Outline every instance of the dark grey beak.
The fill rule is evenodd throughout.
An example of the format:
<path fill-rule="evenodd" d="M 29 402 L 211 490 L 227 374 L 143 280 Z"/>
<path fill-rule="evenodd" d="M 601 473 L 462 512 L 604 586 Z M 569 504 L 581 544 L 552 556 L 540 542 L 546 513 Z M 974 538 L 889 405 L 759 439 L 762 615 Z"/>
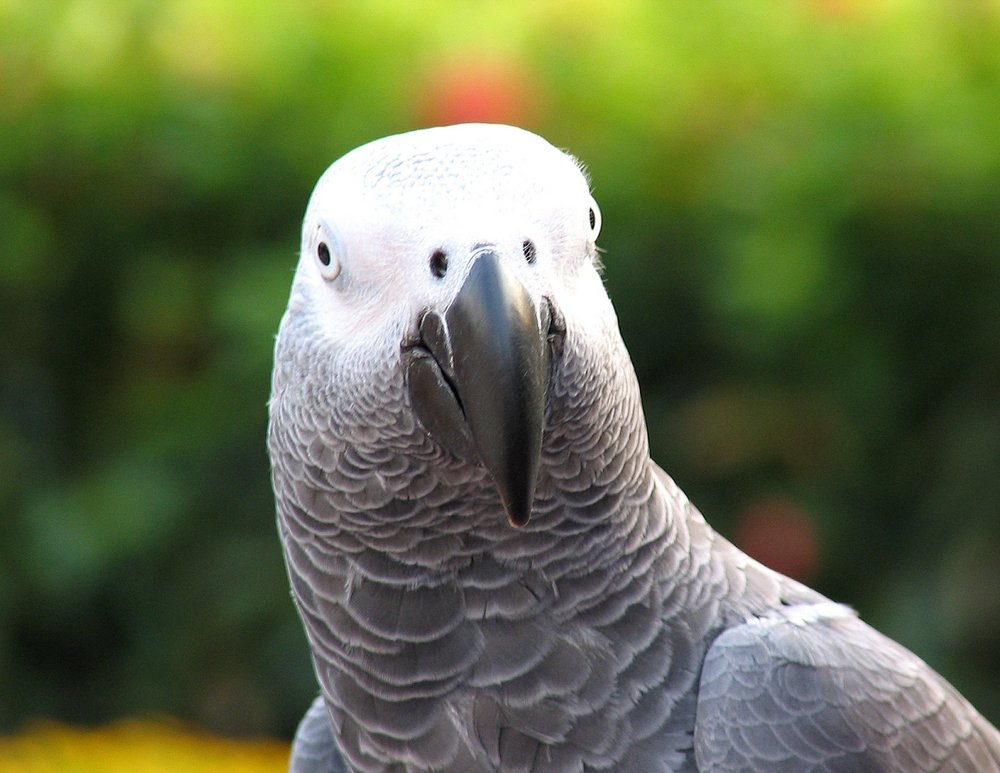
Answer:
<path fill-rule="evenodd" d="M 539 466 L 546 393 L 550 370 L 549 348 L 547 340 L 550 315 L 547 304 L 540 317 L 525 289 L 496 253 L 486 251 L 479 253 L 461 289 L 443 316 L 434 311 L 425 312 L 420 321 L 420 343 L 408 350 L 407 379 L 414 411 L 428 433 L 462 458 L 481 461 L 493 479 L 511 525 L 524 526 L 530 518 Z"/>

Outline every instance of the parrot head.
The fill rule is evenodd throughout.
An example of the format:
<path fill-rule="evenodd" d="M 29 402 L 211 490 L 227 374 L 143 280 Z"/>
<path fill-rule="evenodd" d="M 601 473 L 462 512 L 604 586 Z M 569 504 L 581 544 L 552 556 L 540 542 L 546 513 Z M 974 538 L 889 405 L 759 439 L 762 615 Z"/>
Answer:
<path fill-rule="evenodd" d="M 463 464 L 485 468 L 511 525 L 523 526 L 531 516 L 546 424 L 569 399 L 581 401 L 581 385 L 596 392 L 604 374 L 580 381 L 579 374 L 608 357 L 588 350 L 619 341 L 616 320 L 601 281 L 596 241 L 601 225 L 600 211 L 578 162 L 531 132 L 503 125 L 469 124 L 422 130 L 376 140 L 343 156 L 322 175 L 309 201 L 303 224 L 300 259 L 276 354 L 274 395 L 297 384 L 308 390 L 306 402 L 324 404 L 333 432 L 345 443 L 412 450 L 413 432 Z"/>

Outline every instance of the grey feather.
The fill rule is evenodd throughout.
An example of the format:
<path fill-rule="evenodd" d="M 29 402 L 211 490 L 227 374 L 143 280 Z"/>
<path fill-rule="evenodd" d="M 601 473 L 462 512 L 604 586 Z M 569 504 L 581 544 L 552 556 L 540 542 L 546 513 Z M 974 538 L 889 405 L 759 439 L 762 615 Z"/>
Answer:
<path fill-rule="evenodd" d="M 706 656 L 700 683 L 695 739 L 698 764 L 705 770 L 817 770 L 982 771 L 996 769 L 1000 756 L 997 734 L 956 691 L 913 654 L 867 626 L 845 608 L 825 603 L 786 608 L 728 630 L 716 639 Z"/>
<path fill-rule="evenodd" d="M 290 773 L 347 773 L 347 768 L 337 748 L 325 700 L 320 695 L 312 704 L 300 723 L 292 747 Z"/>
<path fill-rule="evenodd" d="M 1000 771 L 1000 734 L 926 664 L 818 594 L 753 562 L 713 531 L 672 480 L 650 461 L 638 386 L 596 267 L 597 210 L 577 162 L 532 134 L 504 126 L 459 126 L 390 137 L 347 154 L 320 179 L 306 213 L 299 266 L 276 345 L 268 440 L 280 533 L 294 599 L 306 630 L 322 695 L 302 721 L 293 749 L 293 771 L 578 771 L 811 770 Z M 476 282 L 511 301 L 483 314 L 520 342 L 539 335 L 546 349 L 508 382 L 536 393 L 538 368 L 544 368 L 544 429 L 536 446 L 537 478 L 522 475 L 532 462 L 519 456 L 518 393 L 497 402 L 496 423 L 466 424 L 468 394 L 490 395 L 490 383 L 465 391 L 478 370 L 458 358 L 481 356 L 465 330 L 446 329 L 466 279 L 484 253 Z M 530 487 L 530 520 L 518 529 L 510 524 L 510 481 Z M 514 454 L 483 452 L 486 437 L 513 444 Z"/>

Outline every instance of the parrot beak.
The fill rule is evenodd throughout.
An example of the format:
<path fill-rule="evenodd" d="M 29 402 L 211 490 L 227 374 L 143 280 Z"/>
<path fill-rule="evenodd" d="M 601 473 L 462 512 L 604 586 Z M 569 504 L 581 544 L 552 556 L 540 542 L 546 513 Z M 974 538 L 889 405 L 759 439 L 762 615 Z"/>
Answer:
<path fill-rule="evenodd" d="M 553 311 L 544 303 L 540 316 L 523 286 L 495 252 L 487 250 L 478 253 L 459 293 L 442 316 L 434 311 L 425 311 L 419 323 L 420 343 L 411 348 L 407 369 L 407 381 L 415 413 L 429 434 L 462 458 L 480 461 L 491 475 L 511 526 L 524 526 L 530 518 L 540 460 L 546 393 L 550 372 L 549 333 Z"/>

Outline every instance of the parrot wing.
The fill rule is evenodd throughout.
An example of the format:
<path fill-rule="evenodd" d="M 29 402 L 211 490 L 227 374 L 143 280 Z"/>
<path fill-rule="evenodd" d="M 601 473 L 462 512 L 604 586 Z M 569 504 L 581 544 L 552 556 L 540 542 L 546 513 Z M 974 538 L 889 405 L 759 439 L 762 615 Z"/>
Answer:
<path fill-rule="evenodd" d="M 951 686 L 918 657 L 862 622 L 847 608 L 831 602 L 788 607 L 771 616 L 756 619 L 723 632 L 707 652 L 701 677 L 695 728 L 695 755 L 701 771 L 948 771 L 978 773 L 1000 770 L 1000 734 Z"/>
<path fill-rule="evenodd" d="M 299 724 L 293 744 L 289 769 L 289 773 L 349 773 L 338 749 L 333 735 L 328 711 L 323 697 L 319 696 L 314 701 Z"/>

